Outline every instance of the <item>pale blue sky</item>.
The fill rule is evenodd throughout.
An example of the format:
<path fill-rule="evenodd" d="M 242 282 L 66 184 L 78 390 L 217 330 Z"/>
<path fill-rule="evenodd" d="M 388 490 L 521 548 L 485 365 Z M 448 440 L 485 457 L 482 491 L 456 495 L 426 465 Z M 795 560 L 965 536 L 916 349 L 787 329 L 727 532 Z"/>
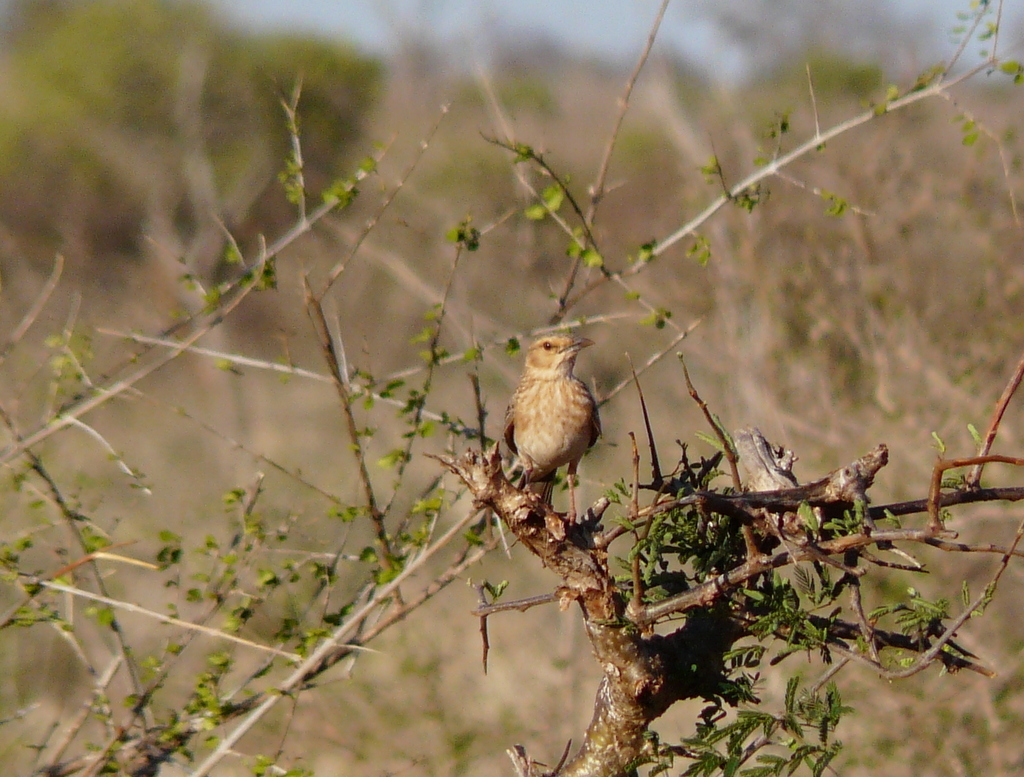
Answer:
<path fill-rule="evenodd" d="M 633 58 L 641 49 L 659 4 L 656 0 L 314 0 L 212 0 L 235 19 L 264 27 L 285 27 L 316 31 L 324 35 L 347 39 L 372 52 L 387 53 L 397 41 L 413 30 L 443 41 L 451 52 L 468 56 L 485 56 L 494 44 L 513 34 L 525 37 L 539 33 L 576 52 L 616 59 Z M 925 43 L 927 57 L 941 57 L 951 52 L 950 31 L 957 23 L 956 12 L 969 10 L 970 0 L 871 0 L 841 5 L 847 13 L 861 15 L 855 24 L 862 30 L 876 22 L 884 32 L 902 28 Z M 710 70 L 741 70 L 746 46 L 724 37 L 709 20 L 716 0 L 676 0 L 670 7 L 658 39 L 659 44 L 706 64 Z M 1020 29 L 1024 15 L 1024 0 L 1005 0 L 1004 29 Z M 772 0 L 780 5 L 807 10 L 808 15 L 825 6 L 818 0 Z M 755 38 L 758 27 L 770 27 L 776 20 L 768 16 L 751 20 Z M 844 37 L 843 28 L 832 33 Z M 833 17 L 822 16 L 827 24 Z"/>

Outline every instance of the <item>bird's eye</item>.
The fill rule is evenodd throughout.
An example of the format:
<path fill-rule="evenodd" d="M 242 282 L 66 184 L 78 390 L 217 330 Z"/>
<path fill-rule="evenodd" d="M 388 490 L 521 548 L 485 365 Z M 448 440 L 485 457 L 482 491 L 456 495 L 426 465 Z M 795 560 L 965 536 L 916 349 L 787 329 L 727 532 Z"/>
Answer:
<path fill-rule="evenodd" d="M 548 351 L 552 350 L 553 346 L 552 342 L 548 341 L 545 341 L 542 345 L 543 349 L 547 351 Z"/>

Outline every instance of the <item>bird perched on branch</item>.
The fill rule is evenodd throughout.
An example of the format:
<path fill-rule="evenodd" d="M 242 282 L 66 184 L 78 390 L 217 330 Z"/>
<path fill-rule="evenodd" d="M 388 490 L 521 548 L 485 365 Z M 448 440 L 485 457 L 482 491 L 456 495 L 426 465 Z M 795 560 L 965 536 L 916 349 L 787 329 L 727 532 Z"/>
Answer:
<path fill-rule="evenodd" d="M 548 335 L 537 340 L 528 347 L 523 374 L 506 412 L 504 434 L 504 440 L 513 453 L 517 453 L 524 468 L 523 487 L 529 487 L 550 505 L 555 473 L 560 466 L 568 465 L 567 476 L 570 495 L 569 523 L 576 521 L 575 486 L 577 467 L 584 454 L 596 441 L 602 432 L 596 402 L 586 385 L 572 373 L 580 349 L 594 344 L 590 339 L 561 335 Z"/>

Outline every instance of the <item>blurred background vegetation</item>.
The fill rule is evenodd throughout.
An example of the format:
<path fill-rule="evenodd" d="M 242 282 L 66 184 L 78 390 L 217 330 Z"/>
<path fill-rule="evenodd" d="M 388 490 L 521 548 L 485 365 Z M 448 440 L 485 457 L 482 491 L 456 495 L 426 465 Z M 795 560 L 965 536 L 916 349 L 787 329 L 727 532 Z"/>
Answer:
<path fill-rule="evenodd" d="M 422 375 L 417 337 L 443 297 L 455 251 L 445 235 L 467 217 L 484 232 L 479 251 L 463 258 L 451 286 L 441 344 L 454 355 L 484 345 L 479 361 L 454 360 L 436 370 L 428 410 L 475 419 L 468 372 L 479 374 L 493 436 L 520 366 L 503 345 L 547 324 L 569 268 L 565 236 L 547 220 L 531 220 L 513 159 L 487 138 L 511 136 L 540 150 L 582 201 L 599 165 L 630 66 L 572 56 L 546 41 L 509 40 L 481 67 L 414 37 L 385 60 L 312 34 L 247 33 L 202 4 L 148 0 L 13 0 L 0 23 L 0 330 L 7 337 L 62 254 L 66 267 L 52 305 L 0 366 L 5 410 L 25 430 L 82 386 L 67 374 L 69 353 L 94 378 L 114 369 L 135 347 L 123 334 L 158 332 L 204 304 L 199 294 L 230 272 L 229 232 L 247 257 L 290 227 L 296 216 L 279 179 L 291 149 L 283 102 L 301 85 L 299 120 L 306 188 L 314 194 L 370 155 L 384 155 L 355 204 L 292 246 L 278 264 L 279 288 L 252 296 L 202 346 L 324 372 L 302 302 L 302 275 L 318 278 L 359 247 L 329 302 L 352 364 L 381 381 Z M 800 455 L 797 474 L 810 480 L 885 441 L 893 454 L 876 490 L 890 499 L 922 498 L 935 455 L 933 431 L 959 456 L 974 450 L 968 424 L 982 428 L 1024 345 L 1019 88 L 996 72 L 981 75 L 962 88 L 839 137 L 769 181 L 753 211 L 729 207 L 702 229 L 710 257 L 685 240 L 631 281 L 636 295 L 663 313 L 655 321 L 615 284 L 604 284 L 569 312 L 599 345 L 585 353 L 578 370 L 604 395 L 644 362 L 696 321 L 701 324 L 642 379 L 662 451 L 681 441 L 699 448 L 700 421 L 672 352 L 682 351 L 701 393 L 730 429 L 753 423 Z M 220 496 L 268 471 L 264 512 L 287 530 L 289 551 L 311 553 L 366 544 L 306 482 L 345 497 L 357 487 L 332 386 L 196 356 L 184 357 L 88 418 L 139 475 L 129 479 L 90 437 L 70 429 L 42 446 L 44 459 L 111 541 L 134 541 L 131 555 L 153 558 L 166 528 L 194 543 L 234 531 Z M 456 587 L 374 645 L 345 679 L 301 700 L 302 714 L 273 724 L 274 745 L 243 746 L 244 753 L 272 750 L 287 728 L 284 755 L 323 774 L 507 774 L 504 747 L 521 740 L 553 757 L 588 721 L 596 673 L 573 614 L 539 610 L 492 620 L 490 672 L 482 675 L 472 589 Z M 736 183 L 764 158 L 885 99 L 890 83 L 905 91 L 931 66 L 906 30 L 843 37 L 805 22 L 802 34 L 762 43 L 752 76 L 723 84 L 695 63 L 656 53 L 641 79 L 618 139 L 596 231 L 607 266 L 621 269 L 642 244 L 671 233 L 720 193 L 721 182 L 700 172 L 715 155 L 726 183 Z M 845 699 L 859 712 L 843 728 L 842 774 L 943 775 L 1017 773 L 1024 762 L 1023 626 L 1015 593 L 1024 576 L 1012 566 L 1004 597 L 959 641 L 998 669 L 997 678 L 923 676 L 891 687 L 855 668 L 840 677 Z M 39 627 L 0 633 L 0 719 L 0 759 L 25 774 L 47 728 L 80 706 L 90 679 L 61 637 Z M 643 429 L 632 390 L 605 405 L 605 439 L 582 466 L 586 496 L 629 474 L 628 432 Z M 24 469 L 3 471 L 4 538 L 59 535 L 59 521 L 21 487 Z M 953 579 L 987 580 L 986 560 L 935 555 L 926 578 L 894 572 L 886 584 L 942 593 Z M 492 558 L 472 576 L 511 580 L 515 597 L 547 591 L 553 580 L 515 551 Z M 989 506 L 965 512 L 955 527 L 966 540 L 1007 541 L 1020 513 Z M 385 412 L 375 416 L 370 461 L 388 458 L 407 428 Z M 117 569 L 110 582 L 135 598 L 160 595 L 161 575 Z M 1001 430 L 1000 451 L 1021 455 L 1024 420 L 1013 406 Z M 693 709 L 678 709 L 660 730 L 665 741 L 689 735 Z M 49 570 L 70 552 L 56 540 L 28 556 Z M 728 3 L 721 14 L 741 38 L 750 21 Z M 410 471 L 424 484 L 438 473 L 418 452 Z M 766 675 L 760 690 L 770 698 L 785 682 Z M 400 193 L 378 219 L 380 205 L 402 179 Z M 794 3 L 784 11 L 799 21 L 810 4 Z M 447 442 L 439 432 L 422 450 L 440 450 Z M 276 603 L 286 611 L 301 595 L 295 591 Z M 394 475 L 383 465 L 372 476 L 386 484 Z M 539 189 L 545 180 L 520 167 Z"/>

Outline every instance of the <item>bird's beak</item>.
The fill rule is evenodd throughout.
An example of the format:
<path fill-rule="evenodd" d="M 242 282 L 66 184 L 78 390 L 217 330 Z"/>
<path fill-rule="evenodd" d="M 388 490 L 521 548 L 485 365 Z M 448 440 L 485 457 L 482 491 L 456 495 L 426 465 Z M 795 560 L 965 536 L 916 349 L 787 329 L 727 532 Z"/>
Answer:
<path fill-rule="evenodd" d="M 573 350 L 577 351 L 581 350 L 586 347 L 594 345 L 594 341 L 587 338 L 580 337 L 575 339 L 572 346 Z"/>

